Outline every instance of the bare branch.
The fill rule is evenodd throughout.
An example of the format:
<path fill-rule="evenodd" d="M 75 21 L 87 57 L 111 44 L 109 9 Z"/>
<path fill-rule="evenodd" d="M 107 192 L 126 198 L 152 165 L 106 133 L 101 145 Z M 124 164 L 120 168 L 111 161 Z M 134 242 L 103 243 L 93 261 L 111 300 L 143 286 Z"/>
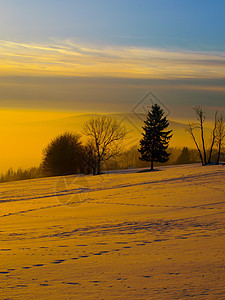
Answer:
<path fill-rule="evenodd" d="M 193 109 L 195 113 L 196 117 L 199 122 L 198 127 L 200 128 L 201 132 L 202 147 L 203 151 L 204 158 L 204 162 L 205 166 L 207 164 L 206 153 L 205 145 L 204 132 L 204 127 L 203 125 L 206 117 L 205 116 L 205 112 L 204 114 L 203 110 L 201 106 L 197 106 L 193 107 Z"/>
<path fill-rule="evenodd" d="M 204 165 L 203 160 L 202 154 L 199 146 L 196 139 L 194 134 L 194 130 L 196 127 L 196 125 L 189 123 L 188 122 L 188 126 L 187 124 L 186 130 L 191 136 L 192 137 L 197 149 L 198 150 L 202 165 Z"/>
<path fill-rule="evenodd" d="M 84 124 L 83 129 L 84 134 L 90 138 L 95 146 L 95 150 L 98 158 L 98 169 L 97 173 L 100 174 L 100 167 L 102 161 L 107 161 L 108 159 L 117 155 L 121 152 L 120 144 L 123 140 L 127 134 L 125 127 L 121 126 L 117 121 L 111 118 L 104 116 L 100 117 L 91 119 Z"/>

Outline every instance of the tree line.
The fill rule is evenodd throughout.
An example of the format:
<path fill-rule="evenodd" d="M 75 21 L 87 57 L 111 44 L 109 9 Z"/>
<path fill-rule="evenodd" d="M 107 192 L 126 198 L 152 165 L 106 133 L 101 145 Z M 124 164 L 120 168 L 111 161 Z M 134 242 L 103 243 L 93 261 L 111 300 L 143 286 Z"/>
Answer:
<path fill-rule="evenodd" d="M 206 141 L 205 132 L 205 123 L 206 117 L 202 107 L 198 106 L 193 108 L 196 118 L 196 123 L 188 123 L 186 130 L 192 138 L 196 149 L 189 149 L 184 146 L 182 150 L 169 147 L 169 143 L 172 136 L 172 130 L 168 130 L 169 122 L 163 110 L 159 105 L 155 104 L 147 114 L 144 123 L 142 137 L 138 146 L 133 146 L 129 149 L 125 149 L 124 142 L 128 134 L 126 128 L 116 120 L 106 116 L 96 117 L 92 118 L 84 124 L 82 132 L 86 139 L 85 143 L 82 142 L 82 136 L 79 134 L 66 132 L 58 136 L 52 140 L 43 151 L 43 158 L 40 167 L 14 171 L 10 169 L 4 174 L 0 176 L 0 182 L 49 176 L 69 175 L 78 173 L 87 174 L 99 175 L 107 164 L 109 169 L 120 169 L 132 167 L 147 167 L 150 163 L 150 169 L 153 170 L 155 164 L 159 165 L 164 164 L 178 164 L 200 162 L 204 165 L 211 164 L 212 160 L 218 165 L 222 149 L 224 145 L 225 135 L 225 121 L 223 116 L 215 112 L 214 124 L 212 129 L 210 141 Z"/>
<path fill-rule="evenodd" d="M 117 156 L 107 161 L 107 163 L 102 165 L 102 172 L 106 172 L 108 170 L 115 170 L 133 168 L 149 168 L 149 162 L 144 161 L 140 160 L 139 144 L 136 145 L 133 145 L 128 148 L 124 150 Z M 177 165 L 184 164 L 199 163 L 200 161 L 198 153 L 196 149 L 191 149 L 187 147 L 180 148 L 176 147 L 168 147 L 168 152 L 170 153 L 169 160 L 163 163 L 157 162 L 155 164 L 156 166 L 167 165 Z M 44 173 L 42 168 L 39 166 L 26 169 L 17 168 L 19 169 L 15 170 L 11 168 L 2 174 L 0 174 L 0 182 L 4 182 L 22 180 L 45 177 L 49 175 Z M 77 172 L 80 173 L 79 169 Z M 83 174 L 88 174 L 87 172 Z"/>
<path fill-rule="evenodd" d="M 44 176 L 41 166 L 37 167 L 33 167 L 26 169 L 19 168 L 16 170 L 11 169 L 13 168 L 9 168 L 5 173 L 0 175 L 0 182 L 4 182 L 13 181 L 30 179 L 39 178 Z"/>

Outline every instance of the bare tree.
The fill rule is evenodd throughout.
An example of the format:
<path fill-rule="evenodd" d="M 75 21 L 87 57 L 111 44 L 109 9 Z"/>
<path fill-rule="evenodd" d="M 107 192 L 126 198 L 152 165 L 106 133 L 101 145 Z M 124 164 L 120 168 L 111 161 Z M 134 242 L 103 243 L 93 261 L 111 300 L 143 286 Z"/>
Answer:
<path fill-rule="evenodd" d="M 199 147 L 198 143 L 194 134 L 194 130 L 196 127 L 196 125 L 189 123 L 188 124 L 186 128 L 186 130 L 191 136 L 192 137 L 198 151 L 201 161 L 202 165 L 204 165 L 203 157 L 201 151 L 200 147 Z"/>
<path fill-rule="evenodd" d="M 220 115 L 220 118 L 219 116 L 217 125 L 216 134 L 216 143 L 218 148 L 218 152 L 216 164 L 218 164 L 220 159 L 221 149 L 223 145 L 223 142 L 225 138 L 225 120 L 223 116 L 224 115 Z"/>
<path fill-rule="evenodd" d="M 212 163 L 211 162 L 211 158 L 213 150 L 213 148 L 215 144 L 216 140 L 216 136 L 218 121 L 218 113 L 216 110 L 214 121 L 214 127 L 212 131 L 212 139 L 210 149 L 209 151 L 208 164 Z"/>
<path fill-rule="evenodd" d="M 195 106 L 193 109 L 195 113 L 197 120 L 199 121 L 198 128 L 200 128 L 201 134 L 202 145 L 204 161 L 204 165 L 208 164 L 207 163 L 206 153 L 205 144 L 204 133 L 204 129 L 205 113 L 203 111 L 201 106 Z"/>
<path fill-rule="evenodd" d="M 105 116 L 92 118 L 84 124 L 83 129 L 84 134 L 91 140 L 97 157 L 97 174 L 101 174 L 101 166 L 102 162 L 105 162 L 111 158 L 116 156 L 121 153 L 122 149 L 122 143 L 127 133 L 125 127 L 121 126 L 119 122 L 109 117 Z"/>

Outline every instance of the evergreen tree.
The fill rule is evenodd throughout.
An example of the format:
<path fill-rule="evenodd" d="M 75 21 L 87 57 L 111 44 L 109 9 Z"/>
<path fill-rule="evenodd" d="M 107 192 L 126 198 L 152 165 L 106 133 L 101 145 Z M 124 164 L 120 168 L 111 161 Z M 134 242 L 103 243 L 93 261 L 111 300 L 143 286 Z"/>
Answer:
<path fill-rule="evenodd" d="M 178 158 L 176 163 L 179 164 L 187 164 L 191 162 L 191 154 L 188 148 L 186 147 L 185 146 L 182 150 L 182 151 Z"/>
<path fill-rule="evenodd" d="M 168 131 L 165 131 L 169 125 L 169 123 L 166 116 L 164 116 L 164 112 L 158 104 L 154 104 L 156 105 L 152 105 L 151 111 L 148 112 L 146 120 L 144 121 L 145 125 L 142 127 L 145 133 L 142 133 L 143 137 L 140 141 L 140 149 L 138 150 L 141 154 L 140 160 L 149 161 L 151 162 L 151 170 L 153 170 L 153 162 L 164 162 L 168 161 L 170 155 L 167 150 L 172 134 L 171 135 L 172 130 Z"/>

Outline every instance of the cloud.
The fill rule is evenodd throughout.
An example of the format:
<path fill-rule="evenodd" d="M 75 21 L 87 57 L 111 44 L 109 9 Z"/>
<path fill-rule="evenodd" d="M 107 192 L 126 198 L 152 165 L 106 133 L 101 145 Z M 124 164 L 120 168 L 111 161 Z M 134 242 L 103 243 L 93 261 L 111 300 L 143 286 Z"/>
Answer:
<path fill-rule="evenodd" d="M 167 79 L 190 78 L 224 78 L 225 64 L 225 52 L 193 51 L 163 49 L 140 47 L 107 46 L 85 45 L 77 44 L 72 40 L 68 40 L 46 44 L 41 44 L 22 43 L 0 40 L 0 45 L 1 57 L 0 61 L 2 70 L 2 75 L 21 75 L 44 76 L 67 76 L 112 77 L 151 79 Z"/>

